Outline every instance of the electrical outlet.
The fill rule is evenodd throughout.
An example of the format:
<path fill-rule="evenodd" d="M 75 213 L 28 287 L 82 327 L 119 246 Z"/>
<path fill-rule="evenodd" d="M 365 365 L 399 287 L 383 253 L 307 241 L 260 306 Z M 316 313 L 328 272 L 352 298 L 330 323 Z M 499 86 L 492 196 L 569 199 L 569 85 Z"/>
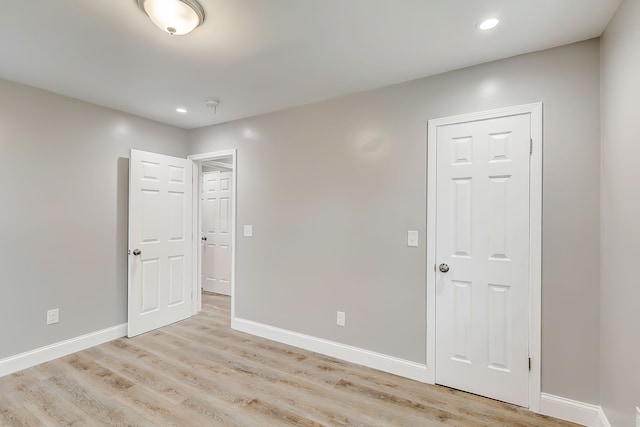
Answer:
<path fill-rule="evenodd" d="M 47 313 L 47 325 L 49 325 L 54 324 L 59 322 L 59 309 L 55 308 L 57 309 L 48 310 Z"/>
<path fill-rule="evenodd" d="M 636 407 L 636 427 L 640 427 L 640 407 Z"/>
<path fill-rule="evenodd" d="M 244 237 L 251 237 L 253 236 L 253 232 L 252 225 L 244 225 Z"/>
<path fill-rule="evenodd" d="M 338 311 L 337 314 L 337 325 L 340 326 L 344 327 L 346 322 L 346 316 L 345 312 Z"/>

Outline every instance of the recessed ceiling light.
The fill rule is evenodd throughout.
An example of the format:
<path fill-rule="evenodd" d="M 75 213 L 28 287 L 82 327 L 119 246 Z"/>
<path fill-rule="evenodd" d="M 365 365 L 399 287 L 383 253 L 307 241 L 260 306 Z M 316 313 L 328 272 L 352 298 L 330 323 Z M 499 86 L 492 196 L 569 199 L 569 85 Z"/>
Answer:
<path fill-rule="evenodd" d="M 491 18 L 481 22 L 478 26 L 479 29 L 483 30 L 487 30 L 491 29 L 495 27 L 499 24 L 499 20 L 495 18 Z"/>
<path fill-rule="evenodd" d="M 178 108 L 177 107 L 176 112 L 181 113 L 187 113 L 188 111 L 184 108 Z"/>

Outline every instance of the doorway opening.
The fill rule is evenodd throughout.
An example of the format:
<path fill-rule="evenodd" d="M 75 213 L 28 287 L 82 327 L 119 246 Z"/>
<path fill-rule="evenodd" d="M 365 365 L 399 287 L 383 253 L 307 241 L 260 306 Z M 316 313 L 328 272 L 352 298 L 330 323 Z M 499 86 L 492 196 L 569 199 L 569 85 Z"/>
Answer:
<path fill-rule="evenodd" d="M 234 318 L 236 223 L 236 150 L 221 151 L 188 156 L 194 163 L 193 190 L 193 237 L 194 269 L 196 273 L 193 282 L 193 315 L 202 310 L 202 292 L 228 295 L 231 299 L 231 318 Z"/>

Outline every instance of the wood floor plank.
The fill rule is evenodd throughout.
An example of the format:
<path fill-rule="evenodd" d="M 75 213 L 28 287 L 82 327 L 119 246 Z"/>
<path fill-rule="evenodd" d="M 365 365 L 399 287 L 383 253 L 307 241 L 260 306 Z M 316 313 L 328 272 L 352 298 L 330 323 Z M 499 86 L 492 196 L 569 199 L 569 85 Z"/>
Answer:
<path fill-rule="evenodd" d="M 242 351 L 228 346 L 222 350 L 220 345 L 213 349 L 208 349 L 203 346 L 198 346 L 196 353 L 205 360 L 211 360 L 219 355 L 226 356 L 231 362 L 238 354 L 242 354 L 243 363 L 229 362 L 233 365 L 235 370 L 245 375 L 249 384 L 270 384 L 270 390 L 261 390 L 261 393 L 267 393 L 279 398 L 282 406 L 288 400 L 286 396 L 298 396 L 295 405 L 299 408 L 305 406 L 305 412 L 323 414 L 325 418 L 340 409 L 348 413 L 350 407 L 363 404 L 357 394 L 343 387 L 339 380 L 319 387 L 317 378 L 321 378 L 325 373 L 324 369 L 317 369 L 314 377 L 302 378 L 297 371 L 290 371 L 290 363 L 283 364 L 274 359 L 268 360 L 261 357 L 254 359 L 257 355 Z M 369 409 L 367 415 L 374 415 L 376 418 L 366 420 L 368 425 L 414 425 L 429 418 L 430 414 L 418 416 L 416 412 L 389 411 L 383 408 L 374 407 Z M 448 414 L 445 410 L 433 415 L 439 420 L 447 420 L 444 425 L 459 425 L 465 420 L 453 413 Z M 187 348 L 192 341 L 188 338 L 191 334 L 187 329 L 179 333 L 187 338 L 173 337 L 177 340 L 184 339 L 182 345 Z M 311 402 L 306 402 L 299 397 L 312 396 Z M 419 403 L 411 402 L 410 405 L 419 406 Z M 291 381 L 292 374 L 296 377 L 296 381 Z M 474 425 L 471 420 L 466 420 L 470 425 Z M 176 331 L 177 326 L 173 325 L 172 330 Z M 388 403 L 392 400 L 387 398 Z M 409 401 L 405 399 L 404 404 Z"/>
<path fill-rule="evenodd" d="M 227 333 L 215 336 L 209 336 L 208 340 L 215 346 L 214 353 L 219 355 L 229 351 L 231 355 L 240 354 L 245 361 L 251 360 L 269 366 L 260 369 L 265 372 L 271 368 L 276 367 L 296 376 L 298 384 L 302 384 L 304 378 L 313 380 L 317 392 L 318 378 L 322 378 L 334 391 L 333 395 L 341 402 L 355 400 L 350 398 L 358 393 L 392 402 L 399 406 L 412 406 L 416 408 L 425 407 L 419 401 L 425 398 L 424 390 L 412 400 L 410 396 L 397 397 L 397 393 L 406 394 L 394 384 L 386 383 L 370 373 L 371 369 L 359 367 L 329 358 L 322 357 L 310 358 L 299 351 L 276 351 L 281 349 L 272 348 L 278 343 L 269 343 L 258 346 L 272 351 L 255 352 L 247 351 L 247 345 L 238 346 L 226 339 Z M 513 406 L 495 402 L 497 407 L 489 417 L 480 412 L 469 411 L 469 405 L 475 401 L 467 402 L 469 395 L 465 394 L 461 399 L 465 405 L 462 410 L 454 405 L 450 405 L 451 395 L 446 388 L 447 393 L 434 393 L 428 400 L 432 405 L 436 404 L 441 410 L 433 418 L 443 424 L 460 425 L 473 425 L 478 422 L 492 422 L 498 417 L 500 407 L 506 407 L 508 411 L 512 411 Z M 181 324 L 175 324 L 164 330 L 170 333 L 175 333 L 187 338 L 197 338 L 203 329 L 202 327 L 195 328 Z M 343 380 L 345 375 L 355 377 L 358 384 Z M 343 388 L 347 391 L 344 396 L 334 392 L 336 387 Z M 282 353 L 296 360 L 282 361 Z M 206 347 L 200 346 L 199 351 L 204 352 L 202 356 L 208 356 Z M 398 423 L 398 420 L 386 419 L 387 422 Z M 185 339 L 183 345 L 188 346 L 189 340 Z M 300 370 L 301 365 L 306 365 L 305 370 Z M 322 359 L 319 364 L 317 359 Z M 388 389 L 385 393 L 382 389 Z"/>
<path fill-rule="evenodd" d="M 205 293 L 203 297 L 203 311 L 192 318 L 131 339 L 119 339 L 0 379 L 0 426 L 104 426 L 281 426 L 449 426 L 570 427 L 574 424 L 539 415 L 522 408 L 439 386 L 428 385 L 239 332 L 230 329 L 230 297 Z"/>

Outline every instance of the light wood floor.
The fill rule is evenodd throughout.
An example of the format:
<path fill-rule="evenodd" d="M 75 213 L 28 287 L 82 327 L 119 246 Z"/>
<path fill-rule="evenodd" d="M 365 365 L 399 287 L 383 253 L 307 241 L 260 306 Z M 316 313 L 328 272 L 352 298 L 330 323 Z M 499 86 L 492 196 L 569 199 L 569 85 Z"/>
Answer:
<path fill-rule="evenodd" d="M 569 423 L 534 414 L 524 409 L 439 386 L 427 385 L 234 331 L 229 328 L 229 297 L 204 294 L 202 313 L 189 319 L 132 339 L 123 338 L 0 379 L 0 426 L 110 425 L 115 426 L 215 426 L 219 425 L 240 426 L 522 426 L 576 426 Z"/>

